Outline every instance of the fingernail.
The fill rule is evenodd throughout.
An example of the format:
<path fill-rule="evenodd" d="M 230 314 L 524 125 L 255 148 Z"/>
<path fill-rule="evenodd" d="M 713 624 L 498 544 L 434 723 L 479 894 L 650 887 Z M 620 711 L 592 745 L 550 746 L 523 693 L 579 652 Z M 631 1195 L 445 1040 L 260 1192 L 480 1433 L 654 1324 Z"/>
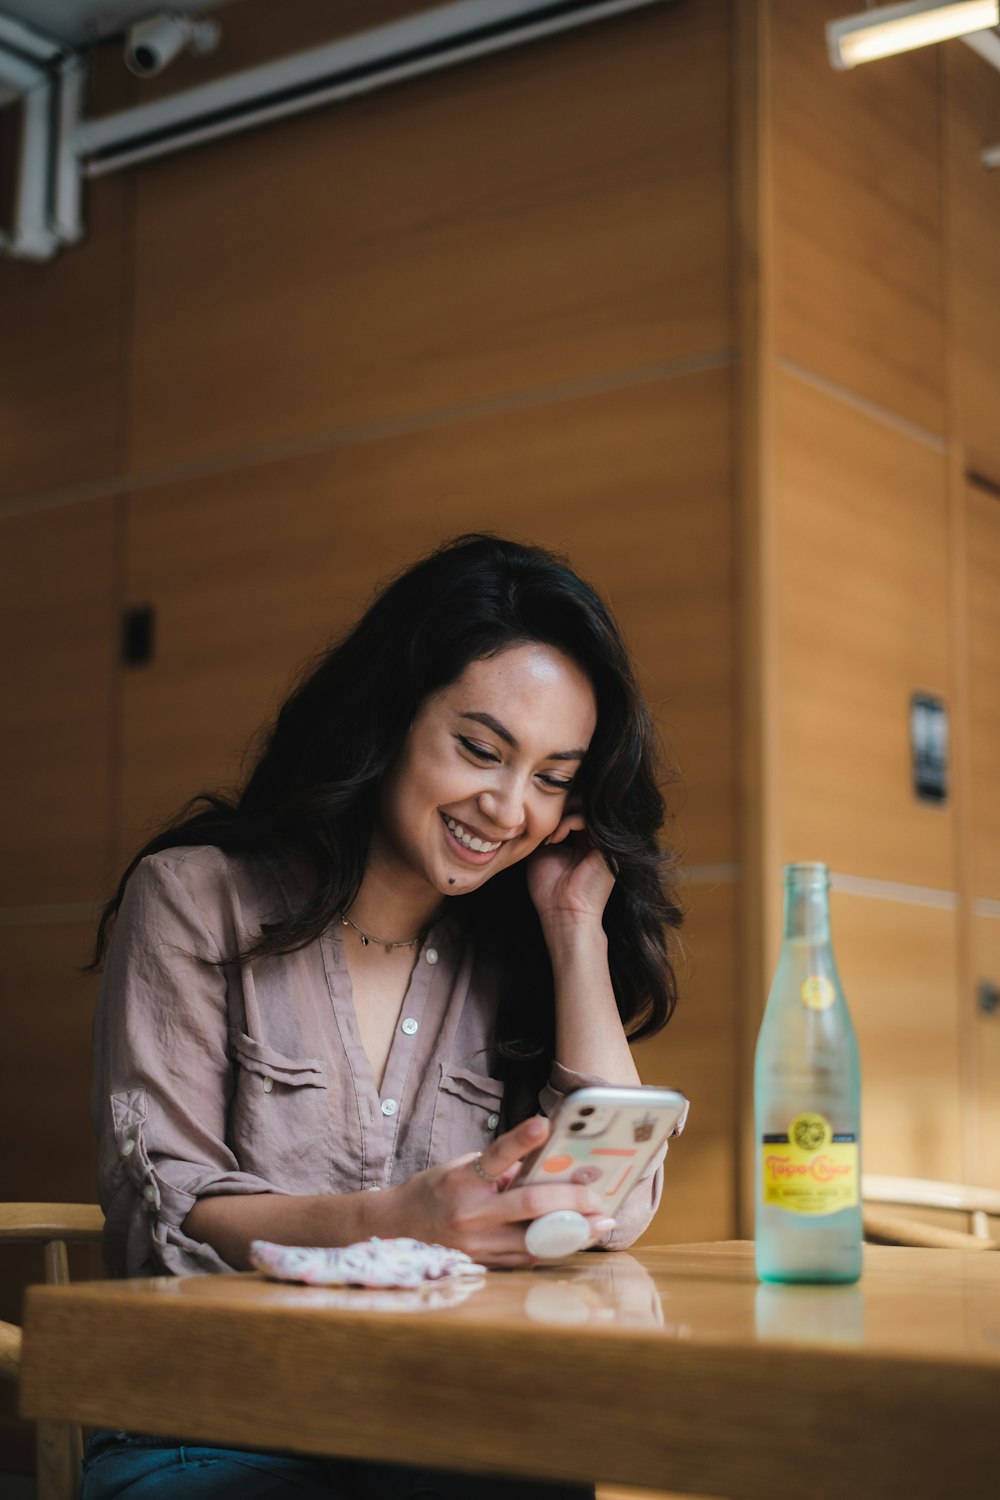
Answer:
<path fill-rule="evenodd" d="M 609 1233 L 616 1227 L 616 1220 L 612 1218 L 602 1217 L 591 1221 L 591 1227 L 593 1232 L 598 1235 L 603 1235 Z"/>
<path fill-rule="evenodd" d="M 547 1133 L 548 1127 L 548 1121 L 542 1117 L 536 1116 L 525 1122 L 525 1131 L 528 1135 L 540 1138 Z"/>

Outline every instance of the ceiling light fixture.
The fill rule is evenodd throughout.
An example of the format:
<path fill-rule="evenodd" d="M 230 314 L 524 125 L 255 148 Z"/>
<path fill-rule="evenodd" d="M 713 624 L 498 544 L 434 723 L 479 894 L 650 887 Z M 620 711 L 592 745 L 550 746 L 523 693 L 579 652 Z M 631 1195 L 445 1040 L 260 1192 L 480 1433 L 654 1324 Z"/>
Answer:
<path fill-rule="evenodd" d="M 858 64 L 993 27 L 1000 22 L 1000 0 L 952 0 L 949 4 L 936 0 L 912 0 L 908 3 L 882 6 L 827 24 L 826 31 L 830 62 L 838 70 L 851 69 Z"/>

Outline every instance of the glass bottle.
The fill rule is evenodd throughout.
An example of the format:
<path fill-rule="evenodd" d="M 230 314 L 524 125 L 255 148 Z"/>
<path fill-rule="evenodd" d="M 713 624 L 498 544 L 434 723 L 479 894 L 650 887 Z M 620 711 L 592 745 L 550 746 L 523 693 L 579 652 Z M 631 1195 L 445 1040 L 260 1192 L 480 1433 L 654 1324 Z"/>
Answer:
<path fill-rule="evenodd" d="M 830 937 L 827 866 L 802 862 L 785 867 L 785 922 L 782 948 L 758 1038 L 755 1058 L 756 1260 L 758 1277 L 765 1282 L 854 1282 L 861 1276 L 862 1224 L 860 1194 L 860 1070 L 856 1038 L 836 966 Z"/>

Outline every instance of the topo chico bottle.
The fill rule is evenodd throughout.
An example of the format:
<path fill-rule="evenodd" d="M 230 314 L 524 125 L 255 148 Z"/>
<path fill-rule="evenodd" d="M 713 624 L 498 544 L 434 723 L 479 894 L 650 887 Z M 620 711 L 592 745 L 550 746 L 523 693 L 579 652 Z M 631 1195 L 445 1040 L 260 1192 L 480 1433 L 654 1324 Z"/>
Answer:
<path fill-rule="evenodd" d="M 861 1275 L 860 1130 L 860 1073 L 857 1043 L 836 966 L 830 937 L 827 866 L 802 862 L 785 867 L 785 936 L 757 1042 L 754 1085 L 757 1170 L 756 1215 L 756 1261 L 758 1277 L 764 1282 L 854 1282 Z"/>

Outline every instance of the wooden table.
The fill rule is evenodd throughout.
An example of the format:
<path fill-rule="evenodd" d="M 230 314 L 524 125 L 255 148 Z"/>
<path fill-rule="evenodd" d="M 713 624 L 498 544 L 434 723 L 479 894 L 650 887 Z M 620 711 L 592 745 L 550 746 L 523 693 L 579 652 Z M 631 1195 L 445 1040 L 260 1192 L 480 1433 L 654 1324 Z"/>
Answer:
<path fill-rule="evenodd" d="M 28 1292 L 21 1388 L 22 1414 L 247 1445 L 397 1460 L 463 1469 L 611 1481 L 745 1500 L 850 1500 L 884 1497 L 985 1500 L 1000 1493 L 1000 1255 L 868 1246 L 863 1281 L 855 1287 L 773 1288 L 755 1283 L 750 1243 L 716 1243 L 612 1255 L 588 1254 L 533 1272 L 491 1273 L 474 1289 L 463 1283 L 414 1294 L 292 1287 L 243 1275 L 34 1287 Z"/>

